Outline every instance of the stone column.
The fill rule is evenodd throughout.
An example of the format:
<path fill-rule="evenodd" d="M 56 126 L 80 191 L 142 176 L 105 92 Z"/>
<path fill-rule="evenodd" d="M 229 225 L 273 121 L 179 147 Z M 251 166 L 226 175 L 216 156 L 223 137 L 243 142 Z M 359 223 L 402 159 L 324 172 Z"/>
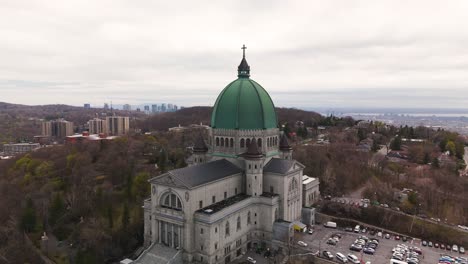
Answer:
<path fill-rule="evenodd" d="M 182 243 L 181 235 L 182 237 L 182 231 L 181 233 L 182 229 L 181 226 L 178 226 L 178 242 L 179 248 L 182 248 L 181 241 Z"/>
<path fill-rule="evenodd" d="M 161 243 L 161 236 L 164 234 L 160 233 L 163 231 L 162 230 L 161 226 L 162 222 L 158 220 L 157 223 L 159 232 L 158 237 L 158 243 Z"/>
<path fill-rule="evenodd" d="M 171 239 L 172 245 L 170 245 L 174 248 L 175 248 L 174 245 L 175 244 L 174 241 L 174 224 L 171 224 L 171 231 L 172 229 L 171 234 L 172 238 Z"/>

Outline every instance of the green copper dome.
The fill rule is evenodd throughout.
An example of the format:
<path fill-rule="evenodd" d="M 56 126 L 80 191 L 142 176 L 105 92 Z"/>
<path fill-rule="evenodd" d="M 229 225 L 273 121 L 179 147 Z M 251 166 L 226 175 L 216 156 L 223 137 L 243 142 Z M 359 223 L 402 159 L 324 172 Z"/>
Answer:
<path fill-rule="evenodd" d="M 211 128 L 234 129 L 246 130 L 251 129 L 268 129 L 277 127 L 277 118 L 274 105 L 269 95 L 261 85 L 249 78 L 250 74 L 250 68 L 247 63 L 244 56 L 238 68 L 238 74 L 239 78 L 227 85 L 218 97 L 214 106 L 211 119 Z"/>

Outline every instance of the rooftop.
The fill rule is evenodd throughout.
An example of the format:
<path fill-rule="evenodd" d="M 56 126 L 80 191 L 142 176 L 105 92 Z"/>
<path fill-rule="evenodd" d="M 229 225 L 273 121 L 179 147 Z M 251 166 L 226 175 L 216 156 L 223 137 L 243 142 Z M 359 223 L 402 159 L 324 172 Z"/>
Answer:
<path fill-rule="evenodd" d="M 279 194 L 268 192 L 264 192 L 259 196 L 271 198 L 274 197 L 279 196 Z"/>
<path fill-rule="evenodd" d="M 252 196 L 248 195 L 242 193 L 231 197 L 216 203 L 210 205 L 201 209 L 197 210 L 197 212 L 207 214 L 212 214 L 220 211 L 230 206 L 248 198 Z"/>
<path fill-rule="evenodd" d="M 243 172 L 243 170 L 232 163 L 225 159 L 220 159 L 222 160 L 217 160 L 206 163 L 196 165 L 173 170 L 170 171 L 160 176 L 154 178 L 150 180 L 150 182 L 163 184 L 175 183 L 179 183 L 188 188 L 196 187 L 204 184 L 222 179 L 233 175 L 238 174 Z"/>
<path fill-rule="evenodd" d="M 307 184 L 312 182 L 316 180 L 317 180 L 317 178 L 306 176 L 308 175 L 303 175 L 302 181 L 303 179 L 303 184 Z"/>

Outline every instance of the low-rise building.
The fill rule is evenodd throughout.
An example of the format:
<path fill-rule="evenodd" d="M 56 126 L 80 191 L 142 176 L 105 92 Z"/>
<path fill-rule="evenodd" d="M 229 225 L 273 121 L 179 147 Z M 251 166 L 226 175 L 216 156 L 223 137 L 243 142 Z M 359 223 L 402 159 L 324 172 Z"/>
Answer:
<path fill-rule="evenodd" d="M 3 149 L 4 155 L 10 156 L 11 155 L 15 155 L 27 153 L 39 148 L 40 148 L 40 144 L 38 143 L 18 143 L 14 144 L 12 143 L 10 144 L 5 144 L 3 145 Z"/>
<path fill-rule="evenodd" d="M 303 200 L 303 206 L 306 207 L 310 207 L 316 202 L 317 202 L 320 196 L 319 185 L 319 179 L 317 178 L 310 177 L 306 175 L 303 175 L 302 178 L 303 197 L 302 202 Z"/>

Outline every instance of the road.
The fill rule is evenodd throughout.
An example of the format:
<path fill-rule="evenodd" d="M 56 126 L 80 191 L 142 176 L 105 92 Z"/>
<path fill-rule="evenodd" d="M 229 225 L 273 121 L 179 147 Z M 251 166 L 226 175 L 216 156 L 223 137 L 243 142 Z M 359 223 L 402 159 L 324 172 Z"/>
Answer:
<path fill-rule="evenodd" d="M 332 198 L 332 201 L 351 206 L 362 206 L 363 204 L 359 198 L 345 197 L 336 197 Z M 468 230 L 465 230 L 457 227 L 455 224 L 449 223 L 438 222 L 438 221 L 432 219 L 424 218 L 417 216 L 413 216 L 416 218 L 422 221 L 430 222 L 431 223 L 445 226 L 451 228 L 452 228 L 460 232 L 464 232 L 468 233 Z M 393 208 L 386 208 L 382 207 L 382 209 L 389 210 L 390 210 L 395 213 L 403 214 L 407 215 L 405 212 L 399 211 Z M 371 206 L 373 205 L 369 205 L 367 206 Z"/>

